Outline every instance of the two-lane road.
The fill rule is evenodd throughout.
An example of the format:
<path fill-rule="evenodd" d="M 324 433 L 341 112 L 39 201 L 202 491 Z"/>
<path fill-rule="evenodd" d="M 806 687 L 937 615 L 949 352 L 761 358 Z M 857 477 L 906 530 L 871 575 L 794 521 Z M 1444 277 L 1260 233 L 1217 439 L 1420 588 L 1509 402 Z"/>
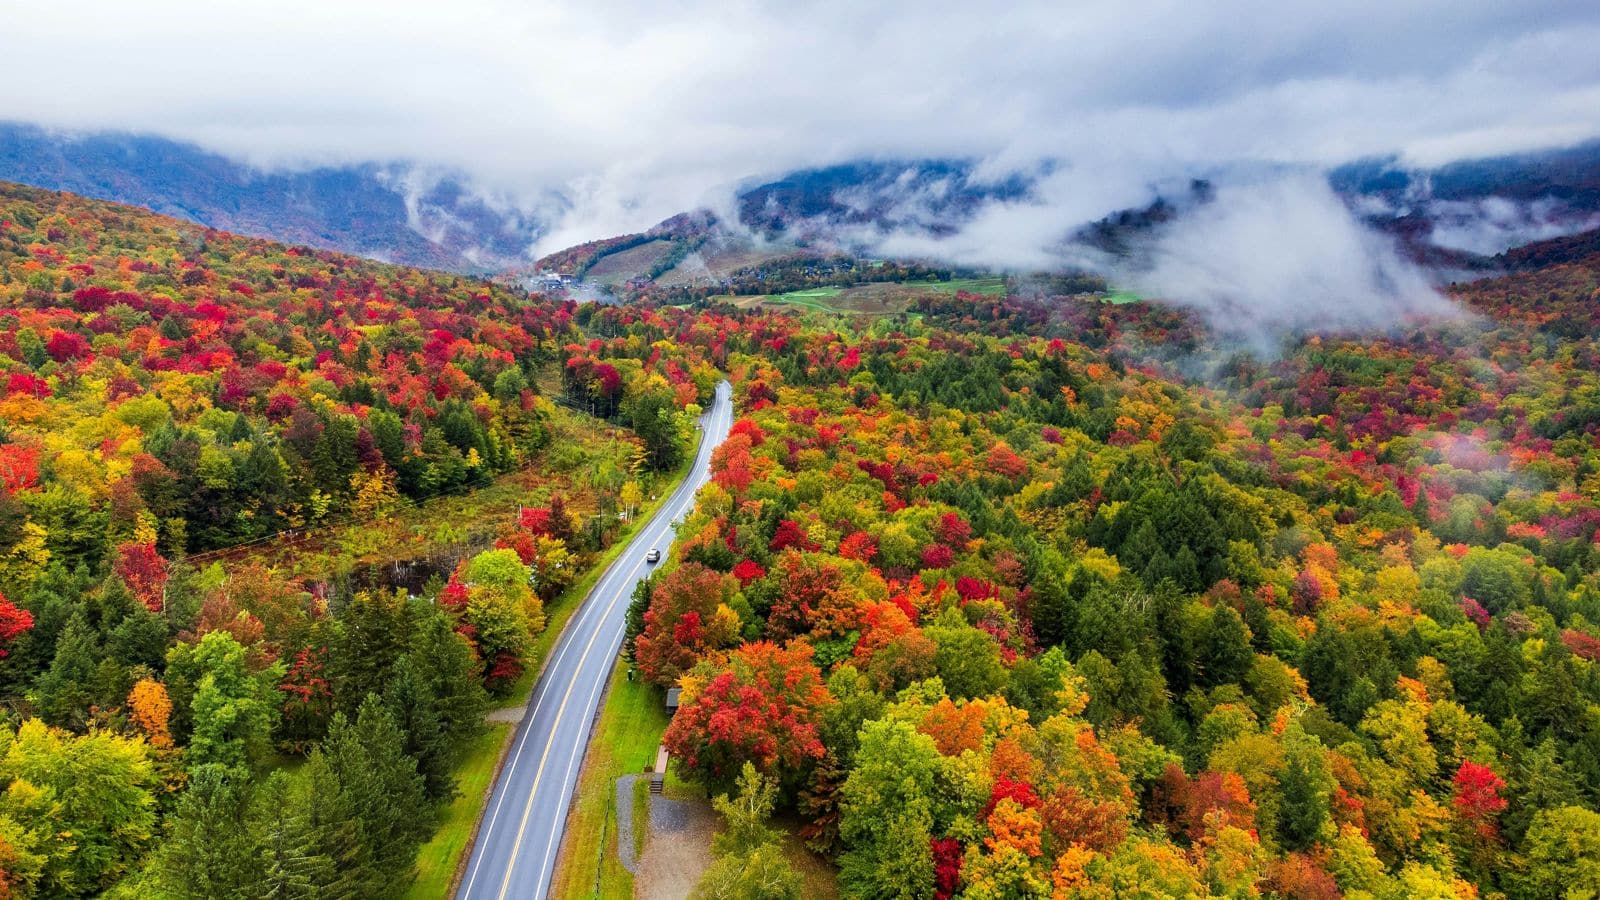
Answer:
<path fill-rule="evenodd" d="M 648 520 L 594 587 L 557 641 L 516 734 L 511 753 L 495 785 L 458 896 L 464 900 L 539 900 L 547 895 L 577 779 L 600 700 L 624 635 L 626 611 L 636 584 L 652 571 L 645 554 L 657 547 L 665 554 L 673 538 L 673 523 L 690 512 L 697 491 L 708 479 L 711 453 L 726 437 L 732 424 L 731 388 L 725 381 L 718 386 L 712 407 L 701 418 L 702 437 L 690 473 L 663 506 Z"/>

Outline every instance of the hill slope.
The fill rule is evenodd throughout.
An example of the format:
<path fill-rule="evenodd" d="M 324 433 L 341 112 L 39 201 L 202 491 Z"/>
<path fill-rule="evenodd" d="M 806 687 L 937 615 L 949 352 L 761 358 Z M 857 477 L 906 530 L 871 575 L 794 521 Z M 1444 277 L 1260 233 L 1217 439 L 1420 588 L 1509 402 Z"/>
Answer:
<path fill-rule="evenodd" d="M 373 164 L 266 173 L 194 146 L 157 137 L 115 133 L 64 136 L 26 125 L 0 123 L 0 178 L 145 207 L 217 228 L 432 268 L 481 271 L 511 267 L 521 262 L 540 229 L 539 222 L 503 207 L 491 207 L 452 177 L 422 178 L 408 167 Z"/>

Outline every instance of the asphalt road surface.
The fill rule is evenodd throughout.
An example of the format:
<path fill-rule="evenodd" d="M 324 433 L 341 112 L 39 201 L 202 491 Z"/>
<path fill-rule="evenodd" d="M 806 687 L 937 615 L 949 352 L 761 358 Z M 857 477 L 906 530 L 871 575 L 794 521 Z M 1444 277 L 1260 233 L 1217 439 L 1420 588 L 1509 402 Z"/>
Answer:
<path fill-rule="evenodd" d="M 690 513 L 696 492 L 708 480 L 711 452 L 727 437 L 732 424 L 731 388 L 725 381 L 718 386 L 714 402 L 701 418 L 702 438 L 690 473 L 605 572 L 558 639 L 516 734 L 511 753 L 493 789 L 458 896 L 464 900 L 541 900 L 549 891 L 571 801 L 602 693 L 622 643 L 627 608 L 636 584 L 655 568 L 645 560 L 647 552 L 658 547 L 665 558 L 673 538 L 673 523 Z"/>

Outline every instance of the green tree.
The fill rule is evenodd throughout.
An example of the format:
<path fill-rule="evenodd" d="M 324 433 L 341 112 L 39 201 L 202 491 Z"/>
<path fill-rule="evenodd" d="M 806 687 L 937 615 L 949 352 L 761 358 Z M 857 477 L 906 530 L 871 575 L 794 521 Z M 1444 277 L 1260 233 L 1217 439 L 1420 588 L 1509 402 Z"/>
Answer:
<path fill-rule="evenodd" d="M 455 794 L 455 780 L 452 773 L 454 756 L 453 748 L 445 731 L 431 684 L 408 654 L 395 665 L 390 684 L 383 697 L 395 724 L 404 736 L 402 748 L 416 763 L 417 770 L 422 777 L 426 796 L 432 800 L 444 800 Z"/>
<path fill-rule="evenodd" d="M 1292 850 L 1305 850 L 1322 838 L 1330 818 L 1330 799 L 1334 781 L 1320 743 L 1316 738 L 1305 733 L 1298 723 L 1293 723 L 1284 734 L 1285 762 L 1280 782 L 1282 793 L 1279 836 L 1284 846 Z"/>
<path fill-rule="evenodd" d="M 952 609 L 943 613 L 924 631 L 936 646 L 934 661 L 937 671 L 952 699 L 966 699 L 991 696 L 1005 685 L 1006 670 L 1002 661 L 998 642 L 992 635 L 966 623 L 959 610 Z"/>
<path fill-rule="evenodd" d="M 777 795 L 777 782 L 761 774 L 751 762 L 745 762 L 737 783 L 739 792 L 733 797 L 723 793 L 713 804 L 724 820 L 724 829 L 713 840 L 712 850 L 718 859 L 705 874 L 692 896 L 706 900 L 798 900 L 802 881 L 782 853 L 779 832 L 766 825 Z"/>
<path fill-rule="evenodd" d="M 47 858 L 39 883 L 41 893 L 48 896 L 80 896 L 100 892 L 124 876 L 141 857 L 155 831 L 155 771 L 144 741 L 96 731 L 80 738 L 30 718 L 12 735 L 1 735 L 9 745 L 0 761 L 0 780 L 6 787 L 0 798 L 0 812 L 31 832 L 52 836 L 48 844 L 40 845 Z"/>
<path fill-rule="evenodd" d="M 226 632 L 214 631 L 206 634 L 191 649 L 180 645 L 172 653 L 186 667 L 198 672 L 192 706 L 193 730 L 190 741 L 188 761 L 193 770 L 214 763 L 237 769 L 246 768 L 266 751 L 278 714 L 276 684 L 284 672 L 280 663 L 259 672 L 251 672 L 246 663 L 246 649 Z"/>
<path fill-rule="evenodd" d="M 707 870 L 691 895 L 694 900 L 799 900 L 804 886 L 803 881 L 784 855 L 781 846 L 769 842 L 746 854 L 730 855 L 719 858 Z"/>
<path fill-rule="evenodd" d="M 423 781 L 414 760 L 403 751 L 404 736 L 386 707 L 374 694 L 363 701 L 354 724 L 341 714 L 335 715 L 323 746 L 330 766 L 347 798 L 364 847 L 370 855 L 373 876 L 386 880 L 391 890 L 410 881 L 415 853 L 432 826 Z"/>
<path fill-rule="evenodd" d="M 478 676 L 479 664 L 469 643 L 455 631 L 451 620 L 435 606 L 418 604 L 419 620 L 415 628 L 408 656 L 412 663 L 411 668 L 420 675 L 433 697 L 441 727 L 448 741 L 455 747 L 483 730 L 483 716 L 488 704 L 488 697 Z"/>
<path fill-rule="evenodd" d="M 336 889 L 339 880 L 332 859 L 320 848 L 307 803 L 309 783 L 297 789 L 288 773 L 279 771 L 273 773 L 257 790 L 252 814 L 261 871 L 258 886 L 259 896 L 266 898 L 308 898 L 341 896 Z"/>
<path fill-rule="evenodd" d="M 63 727 L 80 728 L 86 726 L 89 709 L 102 700 L 104 692 L 100 683 L 100 663 L 103 658 L 102 645 L 98 634 L 80 609 L 68 621 L 56 643 L 56 651 L 49 668 L 38 680 L 35 687 L 35 705 L 40 716 L 49 723 Z"/>
<path fill-rule="evenodd" d="M 737 795 L 721 794 L 712 803 L 724 820 L 724 830 L 713 839 L 712 851 L 719 856 L 745 854 L 761 846 L 778 840 L 778 832 L 766 825 L 774 806 L 778 786 L 776 781 L 761 774 L 752 763 L 746 761 L 736 783 L 738 790 Z"/>
<path fill-rule="evenodd" d="M 1600 896 L 1600 813 L 1574 806 L 1565 806 L 1537 813 L 1528 831 L 1522 848 L 1527 862 L 1515 879 L 1528 897 L 1566 897 L 1571 898 Z"/>
<path fill-rule="evenodd" d="M 529 584 L 530 572 L 513 549 L 501 549 L 481 552 L 466 565 L 460 577 L 469 590 L 464 618 L 475 630 L 475 637 L 485 666 L 492 668 L 501 662 L 514 662 L 520 670 L 529 650 L 531 636 L 544 628 L 543 606 Z"/>
<path fill-rule="evenodd" d="M 330 662 L 339 708 L 351 716 L 369 694 L 381 694 L 389 682 L 392 666 L 407 650 L 410 642 L 412 621 L 402 592 L 363 592 L 352 597 L 338 618 Z"/>
<path fill-rule="evenodd" d="M 1239 614 L 1230 606 L 1219 604 L 1212 612 L 1200 637 L 1198 649 L 1202 682 L 1207 685 L 1241 683 L 1250 670 L 1254 657 L 1249 632 Z"/>
<path fill-rule="evenodd" d="M 926 896 L 933 879 L 933 864 L 930 841 L 935 827 L 934 798 L 939 795 L 943 775 L 941 758 L 932 738 L 903 721 L 881 720 L 863 726 L 853 769 L 841 790 L 840 835 L 846 849 L 839 857 L 841 886 L 847 895 L 872 898 L 909 898 Z"/>
<path fill-rule="evenodd" d="M 307 877 L 314 881 L 313 896 L 340 897 L 379 896 L 387 883 L 386 874 L 375 866 L 373 849 L 365 842 L 365 830 L 350 795 L 345 789 L 329 757 L 320 748 L 313 750 L 291 794 L 291 806 L 304 821 L 308 867 Z M 336 720 L 344 722 L 343 714 L 336 714 Z"/>
<path fill-rule="evenodd" d="M 163 895 L 184 900 L 207 900 L 211 898 L 262 896 L 257 892 L 265 873 L 265 859 L 249 817 L 250 793 L 247 778 L 236 769 L 209 762 L 195 769 L 174 813 L 171 830 L 155 858 L 153 880 Z"/>

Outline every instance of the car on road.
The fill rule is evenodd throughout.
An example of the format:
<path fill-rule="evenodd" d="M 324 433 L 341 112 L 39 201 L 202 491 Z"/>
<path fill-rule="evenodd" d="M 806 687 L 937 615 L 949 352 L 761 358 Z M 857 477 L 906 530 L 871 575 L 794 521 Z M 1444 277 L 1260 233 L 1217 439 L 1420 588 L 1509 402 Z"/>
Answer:
<path fill-rule="evenodd" d="M 660 550 L 656 548 L 653 548 L 648 551 L 645 558 L 647 563 L 651 564 L 655 564 L 659 562 L 661 558 L 661 554 Z"/>

